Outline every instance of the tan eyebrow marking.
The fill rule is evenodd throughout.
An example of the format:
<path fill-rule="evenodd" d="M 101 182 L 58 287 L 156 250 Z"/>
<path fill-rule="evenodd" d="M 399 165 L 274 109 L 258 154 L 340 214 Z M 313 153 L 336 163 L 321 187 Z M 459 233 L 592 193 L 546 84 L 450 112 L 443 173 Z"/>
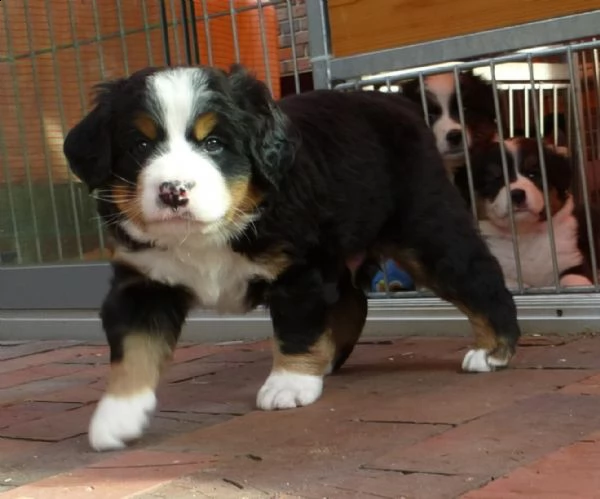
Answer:
<path fill-rule="evenodd" d="M 199 141 L 203 140 L 212 132 L 215 127 L 217 123 L 217 119 L 216 114 L 212 112 L 208 112 L 199 116 L 196 120 L 194 124 L 193 131 L 195 139 Z"/>

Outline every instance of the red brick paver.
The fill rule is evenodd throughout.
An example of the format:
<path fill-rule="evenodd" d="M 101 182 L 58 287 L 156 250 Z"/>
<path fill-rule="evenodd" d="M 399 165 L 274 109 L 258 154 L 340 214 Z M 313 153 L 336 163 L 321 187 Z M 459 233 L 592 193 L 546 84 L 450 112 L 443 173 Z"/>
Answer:
<path fill-rule="evenodd" d="M 600 498 L 600 418 L 600 337 L 523 337 L 518 355 L 509 371 L 475 375 L 458 372 L 471 338 L 439 338 L 365 339 L 341 372 L 328 378 L 322 400 L 311 406 L 291 411 L 261 412 L 254 409 L 255 394 L 271 368 L 269 342 L 180 346 L 159 390 L 159 409 L 146 436 L 121 452 L 97 453 L 89 448 L 85 434 L 94 403 L 102 393 L 108 368 L 107 347 L 79 342 L 0 342 L 0 497 L 65 499 L 138 497 L 150 499 L 204 497 L 220 498 L 386 498 L 427 499 Z"/>

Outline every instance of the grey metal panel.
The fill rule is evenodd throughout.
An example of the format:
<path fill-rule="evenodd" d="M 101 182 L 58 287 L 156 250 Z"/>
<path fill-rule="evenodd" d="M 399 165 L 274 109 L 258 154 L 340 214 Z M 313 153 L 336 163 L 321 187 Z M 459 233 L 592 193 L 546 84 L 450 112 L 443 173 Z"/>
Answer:
<path fill-rule="evenodd" d="M 329 30 L 326 6 L 324 0 L 313 0 L 306 3 L 309 38 L 309 45 L 311 58 L 314 88 L 319 89 L 325 89 L 330 87 L 329 54 Z"/>
<path fill-rule="evenodd" d="M 437 298 L 413 298 L 409 299 L 374 299 L 369 301 L 369 314 L 365 330 L 365 336 L 394 336 L 419 335 L 450 336 L 471 335 L 471 331 L 465 316 L 452 306 Z M 516 296 L 520 324 L 524 332 L 531 334 L 537 333 L 570 334 L 581 332 L 600 332 L 600 294 L 584 294 Z M 0 310 L 0 340 L 29 339 L 72 339 L 90 341 L 104 341 L 97 310 L 31 311 Z M 259 309 L 245 316 L 223 316 L 199 310 L 192 312 L 181 339 L 203 342 L 262 339 L 271 335 L 272 330 L 267 311 Z"/>
<path fill-rule="evenodd" d="M 590 12 L 486 31 L 468 35 L 455 37 L 351 56 L 330 59 L 330 78 L 343 80 L 357 77 L 367 74 L 374 74 L 386 71 L 405 69 L 489 54 L 547 45 L 574 39 L 596 36 L 600 33 L 600 9 Z"/>
<path fill-rule="evenodd" d="M 91 264 L 5 267 L 0 267 L 0 310 L 45 309 L 93 309 L 99 307 L 104 296 L 107 292 L 111 271 L 110 266 L 106 263 Z"/>

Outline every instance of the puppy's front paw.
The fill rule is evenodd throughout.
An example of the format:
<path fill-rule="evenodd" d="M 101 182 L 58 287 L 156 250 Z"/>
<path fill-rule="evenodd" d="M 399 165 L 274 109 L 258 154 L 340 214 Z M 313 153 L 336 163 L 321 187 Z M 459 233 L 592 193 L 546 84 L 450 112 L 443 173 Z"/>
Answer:
<path fill-rule="evenodd" d="M 125 397 L 119 397 L 108 394 L 104 395 L 98 404 L 90 423 L 88 436 L 90 444 L 97 451 L 121 449 L 125 447 L 127 442 L 140 437 L 149 423 L 149 419 L 156 406 L 156 397 L 153 391 L 148 390 L 141 393 Z"/>
<path fill-rule="evenodd" d="M 498 358 L 491 355 L 486 349 L 472 349 L 468 351 L 463 360 L 462 367 L 463 370 L 469 372 L 491 372 L 508 365 L 509 358 Z"/>
<path fill-rule="evenodd" d="M 279 371 L 271 373 L 259 391 L 257 397 L 257 406 L 261 409 L 265 410 L 286 409 L 308 405 L 316 401 L 321 396 L 323 385 L 323 378 L 319 376 L 282 371 Z"/>

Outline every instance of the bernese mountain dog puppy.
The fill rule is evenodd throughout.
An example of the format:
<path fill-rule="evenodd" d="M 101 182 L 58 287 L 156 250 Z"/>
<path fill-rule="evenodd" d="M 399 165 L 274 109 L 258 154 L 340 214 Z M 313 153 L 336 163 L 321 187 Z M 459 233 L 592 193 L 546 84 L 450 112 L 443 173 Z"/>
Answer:
<path fill-rule="evenodd" d="M 552 248 L 548 225 L 552 226 L 556 251 L 556 260 L 560 279 L 559 284 L 563 286 L 591 286 L 593 282 L 592 261 L 584 207 L 576 205 L 570 191 L 573 180 L 573 173 L 565 148 L 545 144 L 542 149 L 547 179 L 549 206 L 552 220 L 548 219 L 542 179 L 542 170 L 537 139 L 518 137 L 504 141 L 509 185 L 506 186 L 503 172 L 501 143 L 495 141 L 473 152 L 473 178 L 480 229 L 492 252 L 498 259 L 503 268 L 507 286 L 518 287 L 513 235 L 510 218 L 511 210 L 514 220 L 524 288 L 555 286 Z M 600 262 L 600 212 L 597 206 L 592 206 L 591 211 L 596 261 Z M 464 172 L 457 180 L 457 185 L 468 200 L 467 178 Z"/>
<path fill-rule="evenodd" d="M 464 168 L 466 162 L 465 151 L 480 143 L 488 143 L 497 132 L 497 121 L 494 102 L 493 91 L 491 84 L 475 74 L 471 70 L 459 73 L 459 80 L 465 128 L 461 126 L 458 95 L 454 73 L 450 72 L 428 75 L 423 78 L 426 106 L 425 110 L 419 79 L 414 79 L 402 84 L 402 93 L 422 108 L 427 114 L 429 124 L 436 138 L 436 145 L 444 160 L 444 164 L 451 179 L 459 169 Z"/>
<path fill-rule="evenodd" d="M 314 91 L 273 102 L 266 86 L 238 65 L 228 72 L 208 67 L 147 68 L 126 78 L 99 85 L 94 109 L 69 132 L 63 147 L 72 171 L 98 195 L 98 210 L 114 240 L 112 287 L 100 310 L 111 353 L 110 380 L 90 422 L 89 439 L 94 449 L 117 449 L 141 435 L 156 404 L 155 391 L 162 371 L 172 353 L 189 310 L 196 305 L 225 313 L 244 313 L 260 305 L 268 306 L 275 335 L 272 371 L 257 394 L 257 407 L 266 410 L 294 408 L 315 402 L 322 393 L 324 375 L 340 367 L 354 347 L 367 317 L 367 297 L 354 285 L 351 274 L 364 258 L 393 258 L 422 283 L 467 314 L 475 334 L 475 344 L 462 361 L 465 371 L 490 371 L 508 364 L 520 334 L 513 297 L 505 286 L 501 268 L 478 233 L 464 202 L 447 178 L 434 139 L 422 118 L 402 96 L 371 92 Z"/>

